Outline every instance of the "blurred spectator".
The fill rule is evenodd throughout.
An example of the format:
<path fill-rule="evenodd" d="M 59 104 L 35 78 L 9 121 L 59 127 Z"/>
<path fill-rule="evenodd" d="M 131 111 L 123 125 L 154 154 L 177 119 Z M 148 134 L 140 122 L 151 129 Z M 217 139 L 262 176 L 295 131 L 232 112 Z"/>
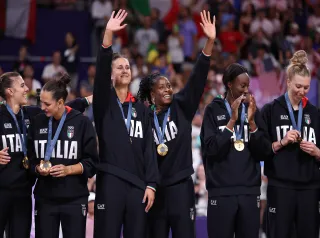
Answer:
<path fill-rule="evenodd" d="M 29 93 L 36 95 L 35 94 L 37 89 L 41 89 L 42 88 L 41 84 L 38 80 L 34 79 L 34 70 L 32 66 L 33 65 L 26 65 L 23 72 L 23 78 L 26 85 L 29 89 Z"/>
<path fill-rule="evenodd" d="M 255 68 L 256 75 L 261 75 L 267 72 L 273 71 L 277 69 L 280 69 L 280 65 L 279 63 L 271 53 L 270 55 L 267 51 L 267 47 L 264 45 L 259 45 L 258 48 L 257 56 L 252 62 Z"/>
<path fill-rule="evenodd" d="M 179 34 L 179 27 L 176 23 L 174 26 L 173 24 L 172 32 L 169 36 L 167 42 L 170 58 L 171 56 L 171 61 L 173 65 L 174 69 L 176 73 L 180 73 L 181 71 L 181 66 L 184 61 L 184 55 L 182 47 L 184 43 L 184 41 L 183 36 Z"/>
<path fill-rule="evenodd" d="M 320 26 L 320 5 L 318 5 L 313 8 L 314 11 L 315 12 L 308 17 L 308 22 L 307 24 L 310 31 L 315 31 L 313 30 L 317 29 L 315 28 Z"/>
<path fill-rule="evenodd" d="M 160 13 L 159 9 L 155 8 L 152 8 L 151 11 L 151 16 L 152 28 L 156 30 L 159 38 L 159 42 L 164 42 L 165 40 L 165 25 L 161 19 L 160 18 Z"/>
<path fill-rule="evenodd" d="M 191 12 L 189 8 L 181 6 L 180 8 L 179 17 L 180 18 L 179 25 L 179 31 L 183 38 L 183 50 L 184 56 L 186 61 L 191 61 L 195 60 L 197 49 L 195 46 L 197 41 L 197 30 L 196 26 L 191 17 Z"/>
<path fill-rule="evenodd" d="M 79 57 L 78 53 L 79 47 L 77 44 L 75 37 L 72 32 L 67 32 L 65 38 L 65 49 L 63 49 L 62 54 L 62 59 L 61 64 L 66 70 L 70 76 L 71 78 L 70 86 L 72 90 L 76 90 L 77 89 L 78 81 L 78 69 Z"/>
<path fill-rule="evenodd" d="M 256 33 L 261 29 L 263 32 L 267 37 L 271 37 L 274 31 L 274 29 L 273 25 L 270 20 L 266 18 L 265 10 L 264 9 L 260 9 L 257 11 L 257 15 L 256 17 L 251 24 L 250 29 L 251 34 L 255 34 Z"/>
<path fill-rule="evenodd" d="M 80 87 L 80 96 L 83 97 L 87 97 L 93 94 L 93 86 L 91 85 L 86 81 L 82 81 Z M 92 105 L 90 105 L 86 110 L 84 114 L 86 116 L 89 118 L 92 123 L 94 121 Z"/>
<path fill-rule="evenodd" d="M 94 24 L 96 41 L 95 41 L 98 46 L 99 44 L 100 46 L 102 33 L 105 27 L 107 22 L 111 15 L 113 9 L 111 1 L 107 0 L 95 0 L 92 5 L 91 12 L 92 19 L 94 20 Z"/>
<path fill-rule="evenodd" d="M 224 52 L 233 53 L 237 53 L 244 42 L 244 38 L 242 34 L 237 30 L 235 28 L 234 20 L 232 19 L 230 19 L 222 29 L 221 33 L 219 35 L 219 39 L 222 45 L 222 51 Z"/>
<path fill-rule="evenodd" d="M 299 33 L 299 28 L 298 24 L 294 23 L 292 23 L 290 29 L 289 35 L 286 36 L 286 40 L 292 45 L 293 51 L 300 49 L 300 47 L 302 39 L 301 35 Z"/>
<path fill-rule="evenodd" d="M 142 55 L 138 54 L 135 59 L 135 63 L 132 64 L 131 69 L 132 77 L 132 81 L 130 85 L 130 92 L 135 96 L 136 96 L 139 89 L 140 82 L 142 78 L 146 76 L 148 73 L 148 68 L 146 64 L 144 62 L 144 57 L 143 59 Z"/>
<path fill-rule="evenodd" d="M 255 17 L 256 13 L 255 9 L 254 4 L 250 3 L 252 4 L 247 4 L 245 9 L 242 11 L 240 19 L 239 30 L 244 36 L 249 36 L 250 32 L 250 27 L 251 23 Z"/>
<path fill-rule="evenodd" d="M 53 62 L 45 66 L 43 71 L 42 76 L 43 83 L 45 83 L 57 76 L 66 72 L 66 69 L 62 66 L 61 65 L 61 54 L 59 51 L 55 51 L 53 54 L 52 61 Z"/>
<path fill-rule="evenodd" d="M 96 66 L 94 64 L 90 64 L 87 71 L 88 78 L 88 82 L 93 88 L 94 82 L 94 81 L 96 73 Z"/>
<path fill-rule="evenodd" d="M 31 64 L 30 60 L 28 58 L 28 54 L 27 47 L 25 46 L 21 46 L 19 51 L 19 55 L 18 60 L 15 61 L 13 65 L 13 71 L 15 71 L 22 75 L 25 67 L 26 65 Z"/>
<path fill-rule="evenodd" d="M 157 31 L 152 28 L 151 27 L 151 17 L 149 16 L 145 16 L 143 19 L 143 28 L 138 29 L 135 34 L 134 39 L 135 44 L 139 45 L 138 46 L 139 53 L 144 56 L 146 56 L 151 45 L 152 44 L 157 44 L 159 40 L 159 36 L 157 32 Z"/>
<path fill-rule="evenodd" d="M 94 210 L 95 198 L 95 194 L 94 192 L 90 192 L 90 194 L 88 198 L 88 209 L 86 225 L 86 238 L 93 238 L 94 228 Z"/>

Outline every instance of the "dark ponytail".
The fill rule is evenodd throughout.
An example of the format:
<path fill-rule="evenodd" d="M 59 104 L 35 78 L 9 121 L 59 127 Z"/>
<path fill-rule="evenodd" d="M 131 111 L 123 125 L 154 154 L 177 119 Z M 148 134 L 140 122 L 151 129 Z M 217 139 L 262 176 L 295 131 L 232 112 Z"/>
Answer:
<path fill-rule="evenodd" d="M 51 80 L 46 83 L 43 87 L 42 89 L 43 91 L 47 91 L 52 93 L 52 97 L 57 101 L 62 98 L 65 102 L 68 95 L 67 86 L 70 83 L 71 79 L 69 75 L 67 74 L 65 74 L 60 77 L 61 78 Z"/>
<path fill-rule="evenodd" d="M 5 94 L 6 89 L 11 87 L 12 85 L 13 80 L 11 79 L 14 77 L 21 77 L 21 75 L 19 73 L 15 72 L 9 72 L 2 74 L 0 77 L 0 96 L 4 99 L 6 99 L 6 92 Z"/>

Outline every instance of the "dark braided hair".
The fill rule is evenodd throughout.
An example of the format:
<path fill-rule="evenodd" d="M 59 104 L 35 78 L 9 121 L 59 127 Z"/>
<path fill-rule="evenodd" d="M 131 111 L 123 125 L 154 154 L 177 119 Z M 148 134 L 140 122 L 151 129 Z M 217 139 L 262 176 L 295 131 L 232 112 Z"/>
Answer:
<path fill-rule="evenodd" d="M 228 89 L 228 84 L 229 82 L 233 82 L 239 75 L 244 73 L 248 73 L 247 69 L 243 66 L 237 63 L 232 63 L 234 64 L 229 65 L 226 69 L 223 75 L 223 76 L 222 80 L 225 87 L 225 97 L 227 93 Z"/>
<path fill-rule="evenodd" d="M 150 93 L 151 93 L 152 89 L 156 82 L 160 77 L 162 77 L 160 73 L 157 72 L 155 73 L 150 74 L 143 78 L 142 79 L 139 86 L 139 90 L 137 94 L 138 101 L 139 100 L 143 102 L 147 101 L 151 104 L 153 104 Z"/>

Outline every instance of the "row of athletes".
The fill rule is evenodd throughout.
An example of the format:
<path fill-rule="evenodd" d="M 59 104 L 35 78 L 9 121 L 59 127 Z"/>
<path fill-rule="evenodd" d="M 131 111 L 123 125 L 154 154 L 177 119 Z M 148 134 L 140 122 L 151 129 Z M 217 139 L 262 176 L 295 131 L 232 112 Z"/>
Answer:
<path fill-rule="evenodd" d="M 0 92 L 7 104 L 1 107 L 1 141 L 3 149 L 0 153 L 0 209 L 0 235 L 6 227 L 9 238 L 30 237 L 31 213 L 31 189 L 37 177 L 37 182 L 34 192 L 36 203 L 35 208 L 36 238 L 58 237 L 59 225 L 61 221 L 64 238 L 85 237 L 85 219 L 87 207 L 87 178 L 93 176 L 97 170 L 94 234 L 95 238 L 105 237 L 118 238 L 123 228 L 124 237 L 134 237 L 166 238 L 171 230 L 174 238 L 195 237 L 195 208 L 191 144 L 191 123 L 203 93 L 210 64 L 210 57 L 216 36 L 215 21 L 208 12 L 201 12 L 201 25 L 207 37 L 207 41 L 202 52 L 199 56 L 186 86 L 174 95 L 168 78 L 157 74 L 152 74 L 142 80 L 137 99 L 130 94 L 128 87 L 131 81 L 131 73 L 128 59 L 112 53 L 113 32 L 123 29 L 127 25 L 121 25 L 128 13 L 121 9 L 116 15 L 114 11 L 107 24 L 101 48 L 97 58 L 97 73 L 94 84 L 93 105 L 94 118 L 99 145 L 99 160 L 94 131 L 89 121 L 77 111 L 65 106 L 66 88 L 69 79 L 66 75 L 59 80 L 48 82 L 41 90 L 41 110 L 33 107 L 22 107 L 26 102 L 25 96 L 27 89 L 21 77 L 13 73 L 5 73 L 0 80 Z M 306 95 L 310 86 L 310 72 L 306 66 L 307 56 L 304 51 L 298 51 L 294 55 L 288 68 L 288 92 L 263 107 L 261 113 L 256 107 L 254 97 L 248 93 L 250 80 L 246 69 L 238 64 L 232 64 L 224 71 L 223 82 L 226 88 L 226 94 L 213 100 L 206 108 L 201 131 L 202 152 L 206 175 L 206 186 L 209 193 L 207 226 L 209 237 L 230 238 L 234 237 L 257 238 L 259 231 L 260 161 L 265 161 L 265 173 L 269 178 L 268 197 L 268 238 L 289 238 L 294 223 L 299 238 L 305 237 L 318 238 L 319 226 L 319 213 L 318 209 L 320 181 L 319 160 L 320 156 L 319 141 L 319 110 L 307 100 Z M 82 112 L 88 103 L 82 99 L 78 99 L 68 105 Z M 150 104 L 150 108 L 144 107 L 145 100 Z"/>

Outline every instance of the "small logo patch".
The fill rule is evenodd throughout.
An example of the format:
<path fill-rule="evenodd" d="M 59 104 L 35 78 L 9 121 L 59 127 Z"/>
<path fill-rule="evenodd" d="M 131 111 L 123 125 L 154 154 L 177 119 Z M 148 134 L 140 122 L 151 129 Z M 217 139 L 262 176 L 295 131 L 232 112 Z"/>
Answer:
<path fill-rule="evenodd" d="M 276 213 L 276 208 L 269 207 L 269 213 Z"/>
<path fill-rule="evenodd" d="M 87 212 L 86 211 L 86 205 L 85 204 L 81 204 L 82 210 L 82 215 L 85 216 L 86 216 Z"/>
<path fill-rule="evenodd" d="M 190 216 L 191 220 L 194 220 L 195 217 L 194 208 L 190 208 Z"/>
<path fill-rule="evenodd" d="M 224 115 L 219 115 L 218 117 L 217 115 L 217 120 L 219 121 L 223 120 L 226 120 L 226 116 Z"/>
<path fill-rule="evenodd" d="M 288 115 L 280 115 L 280 119 L 283 120 L 289 120 Z"/>
<path fill-rule="evenodd" d="M 100 210 L 105 210 L 105 204 L 97 204 L 97 209 Z"/>
<path fill-rule="evenodd" d="M 38 133 L 43 134 L 47 134 L 47 130 L 49 130 L 47 128 L 43 128 L 39 130 L 41 131 Z"/>
<path fill-rule="evenodd" d="M 4 128 L 7 129 L 11 129 L 12 128 L 12 124 L 10 123 L 4 123 Z"/>
<path fill-rule="evenodd" d="M 67 132 L 67 136 L 69 139 L 73 138 L 74 134 L 74 127 L 72 126 L 68 126 Z"/>
<path fill-rule="evenodd" d="M 215 206 L 217 206 L 217 200 L 210 200 L 210 205 Z"/>

